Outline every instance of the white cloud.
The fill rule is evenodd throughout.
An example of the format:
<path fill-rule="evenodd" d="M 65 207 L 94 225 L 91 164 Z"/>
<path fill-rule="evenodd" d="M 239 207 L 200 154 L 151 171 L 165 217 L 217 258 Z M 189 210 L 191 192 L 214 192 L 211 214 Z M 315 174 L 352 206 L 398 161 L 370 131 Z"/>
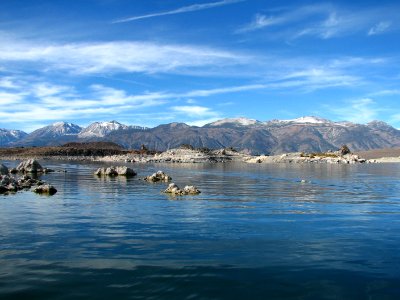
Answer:
<path fill-rule="evenodd" d="M 7 105 L 16 104 L 20 103 L 24 96 L 20 93 L 10 93 L 2 91 L 0 91 L 0 105 Z M 2 107 L 2 111 L 4 109 L 6 109 L 6 107 Z"/>
<path fill-rule="evenodd" d="M 349 101 L 343 105 L 340 105 L 340 107 L 326 107 L 330 112 L 334 114 L 339 118 L 343 120 L 349 121 L 357 123 L 366 123 L 377 119 L 378 113 L 384 109 L 377 106 L 374 100 L 369 98 L 363 98 L 361 99 L 353 100 Z"/>
<path fill-rule="evenodd" d="M 190 117 L 197 117 L 214 116 L 217 114 L 209 108 L 208 107 L 200 106 L 173 106 L 171 109 L 176 112 L 185 114 L 186 115 Z"/>
<path fill-rule="evenodd" d="M 24 63 L 26 70 L 32 69 L 46 71 L 68 71 L 75 75 L 84 74 L 88 75 L 120 72 L 141 73 L 177 73 L 192 69 L 212 68 L 238 65 L 248 63 L 251 58 L 227 51 L 201 46 L 162 44 L 147 42 L 126 41 L 104 42 L 59 44 L 50 44 L 35 42 L 25 42 L 13 39 L 5 39 L 0 37 L 0 63 L 11 65 L 17 63 Z"/>
<path fill-rule="evenodd" d="M 385 32 L 390 28 L 391 24 L 391 22 L 387 21 L 382 21 L 370 28 L 368 32 L 368 35 L 376 35 L 381 34 Z"/>
<path fill-rule="evenodd" d="M 13 89 L 18 89 L 20 87 L 16 81 L 11 77 L 4 77 L 0 79 L 0 88 Z"/>
<path fill-rule="evenodd" d="M 224 1 L 220 1 L 208 3 L 195 4 L 178 8 L 173 10 L 143 15 L 119 19 L 111 23 L 121 23 L 135 21 L 143 19 L 158 17 L 169 15 L 179 14 L 197 11 L 223 6 L 239 2 L 242 2 L 246 0 L 222 0 Z"/>
<path fill-rule="evenodd" d="M 212 123 L 221 119 L 220 117 L 214 117 L 216 118 L 211 118 L 198 120 L 194 121 L 187 122 L 185 123 L 191 126 L 196 126 L 201 127 L 207 124 Z"/>

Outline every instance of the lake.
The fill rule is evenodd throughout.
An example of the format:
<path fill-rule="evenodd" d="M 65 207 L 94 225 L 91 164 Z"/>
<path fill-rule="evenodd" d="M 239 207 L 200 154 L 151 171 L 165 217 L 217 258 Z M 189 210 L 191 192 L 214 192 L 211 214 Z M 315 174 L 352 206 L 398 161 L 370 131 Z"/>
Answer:
<path fill-rule="evenodd" d="M 42 179 L 54 185 L 59 190 L 55 196 L 40 196 L 28 191 L 0 197 L 0 299 L 222 299 L 400 299 L 400 164 L 336 165 L 235 164 L 184 164 L 130 165 L 139 175 L 133 178 L 99 178 L 92 175 L 96 168 L 108 164 L 40 161 L 43 166 L 66 171 L 43 175 Z M 168 184 L 151 184 L 139 179 L 160 169 L 168 173 L 179 186 L 194 184 L 203 192 L 199 196 L 171 197 L 162 193 Z M 15 166 L 16 162 L 5 161 L 6 166 Z"/>

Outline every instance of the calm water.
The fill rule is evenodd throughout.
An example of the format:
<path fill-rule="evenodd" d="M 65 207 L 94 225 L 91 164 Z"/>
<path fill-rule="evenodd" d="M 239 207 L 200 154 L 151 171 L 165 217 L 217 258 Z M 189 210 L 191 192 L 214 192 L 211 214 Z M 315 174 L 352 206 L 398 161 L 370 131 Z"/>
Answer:
<path fill-rule="evenodd" d="M 400 164 L 347 166 L 307 165 L 303 166 L 226 164 L 210 165 L 132 165 L 140 176 L 128 180 L 124 178 L 101 179 L 90 175 L 100 164 L 66 164 L 46 161 L 43 165 L 57 169 L 67 169 L 68 173 L 53 173 L 41 177 L 57 187 L 58 193 L 54 197 L 39 196 L 27 191 L 8 196 L 0 196 L 0 299 L 125 299 L 400 299 Z M 138 179 L 160 169 L 170 174 L 178 185 L 195 184 L 204 192 L 199 196 L 172 198 L 159 192 L 165 188 L 166 184 L 150 184 Z M 302 178 L 312 182 L 305 184 L 298 183 Z M 17 162 L 4 162 L 13 167 Z"/>

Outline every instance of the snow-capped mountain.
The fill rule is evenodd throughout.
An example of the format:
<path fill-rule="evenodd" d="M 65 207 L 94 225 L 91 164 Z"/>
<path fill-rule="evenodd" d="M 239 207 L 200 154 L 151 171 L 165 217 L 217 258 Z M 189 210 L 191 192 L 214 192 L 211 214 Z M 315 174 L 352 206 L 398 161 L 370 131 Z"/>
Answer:
<path fill-rule="evenodd" d="M 57 122 L 39 129 L 31 133 L 31 135 L 34 134 L 38 136 L 53 136 L 53 137 L 69 135 L 75 135 L 79 134 L 82 130 L 83 128 L 78 125 L 72 123 L 62 122 Z"/>
<path fill-rule="evenodd" d="M 358 124 L 344 121 L 338 122 L 310 116 L 289 120 L 274 120 L 265 122 L 244 118 L 233 118 L 220 120 L 201 127 L 188 125 L 184 123 L 173 123 L 161 125 L 154 128 L 148 128 L 137 126 L 126 126 L 116 121 L 104 122 L 96 122 L 84 129 L 71 123 L 60 122 L 41 128 L 18 140 L 18 132 L 13 134 L 7 131 L 8 136 L 16 136 L 17 141 L 10 144 L 3 142 L 2 146 L 39 146 L 62 145 L 69 142 L 107 141 L 116 143 L 128 149 L 138 149 L 144 144 L 147 148 L 161 151 L 179 146 L 183 144 L 190 144 L 195 147 L 219 148 L 230 147 L 254 153 L 264 153 L 275 154 L 289 152 L 318 152 L 338 149 L 341 145 L 346 144 L 354 151 L 384 148 L 400 147 L 400 131 L 381 121 L 374 121 L 367 124 Z M 5 135 L 4 130 L 0 131 L 0 138 Z"/>
<path fill-rule="evenodd" d="M 0 129 L 0 147 L 6 147 L 10 145 L 11 143 L 16 142 L 22 139 L 28 135 L 28 134 L 22 131 L 16 130 L 14 130 Z"/>
<path fill-rule="evenodd" d="M 204 126 L 205 127 L 211 127 L 230 126 L 251 126 L 262 125 L 262 122 L 259 121 L 254 119 L 250 119 L 242 117 L 238 117 L 240 118 L 228 118 L 216 121 L 212 123 L 210 123 Z"/>
<path fill-rule="evenodd" d="M 81 138 L 103 137 L 104 137 L 114 131 L 115 131 L 123 129 L 127 129 L 130 127 L 128 126 L 120 123 L 116 121 L 112 121 L 108 122 L 95 122 L 91 124 L 80 132 L 78 136 Z"/>
<path fill-rule="evenodd" d="M 34 131 L 20 140 L 14 143 L 15 146 L 37 146 L 56 145 L 60 145 L 66 142 L 76 139 L 78 134 L 83 128 L 75 124 L 64 122 L 57 122 L 52 124 L 38 129 Z"/>

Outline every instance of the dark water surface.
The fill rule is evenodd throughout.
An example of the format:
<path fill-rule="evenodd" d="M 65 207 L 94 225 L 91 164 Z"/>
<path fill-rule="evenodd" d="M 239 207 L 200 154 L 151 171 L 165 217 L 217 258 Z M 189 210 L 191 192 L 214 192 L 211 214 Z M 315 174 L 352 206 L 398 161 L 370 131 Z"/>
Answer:
<path fill-rule="evenodd" d="M 400 299 L 400 164 L 362 165 L 249 165 L 242 164 L 190 165 L 132 165 L 139 176 L 133 179 L 119 178 L 104 179 L 91 176 L 99 164 L 67 164 L 46 161 L 44 166 L 58 169 L 67 169 L 68 173 L 53 173 L 41 177 L 56 186 L 58 192 L 54 197 L 39 196 L 29 192 L 20 192 L 14 195 L 0 196 L 0 299 L 246 299 Z M 159 192 L 165 188 L 166 184 L 150 184 L 138 179 L 160 169 L 171 175 L 177 185 L 195 184 L 204 192 L 198 196 L 172 198 Z M 300 184 L 300 179 L 306 179 L 312 183 Z M 4 162 L 13 167 L 17 162 Z"/>

